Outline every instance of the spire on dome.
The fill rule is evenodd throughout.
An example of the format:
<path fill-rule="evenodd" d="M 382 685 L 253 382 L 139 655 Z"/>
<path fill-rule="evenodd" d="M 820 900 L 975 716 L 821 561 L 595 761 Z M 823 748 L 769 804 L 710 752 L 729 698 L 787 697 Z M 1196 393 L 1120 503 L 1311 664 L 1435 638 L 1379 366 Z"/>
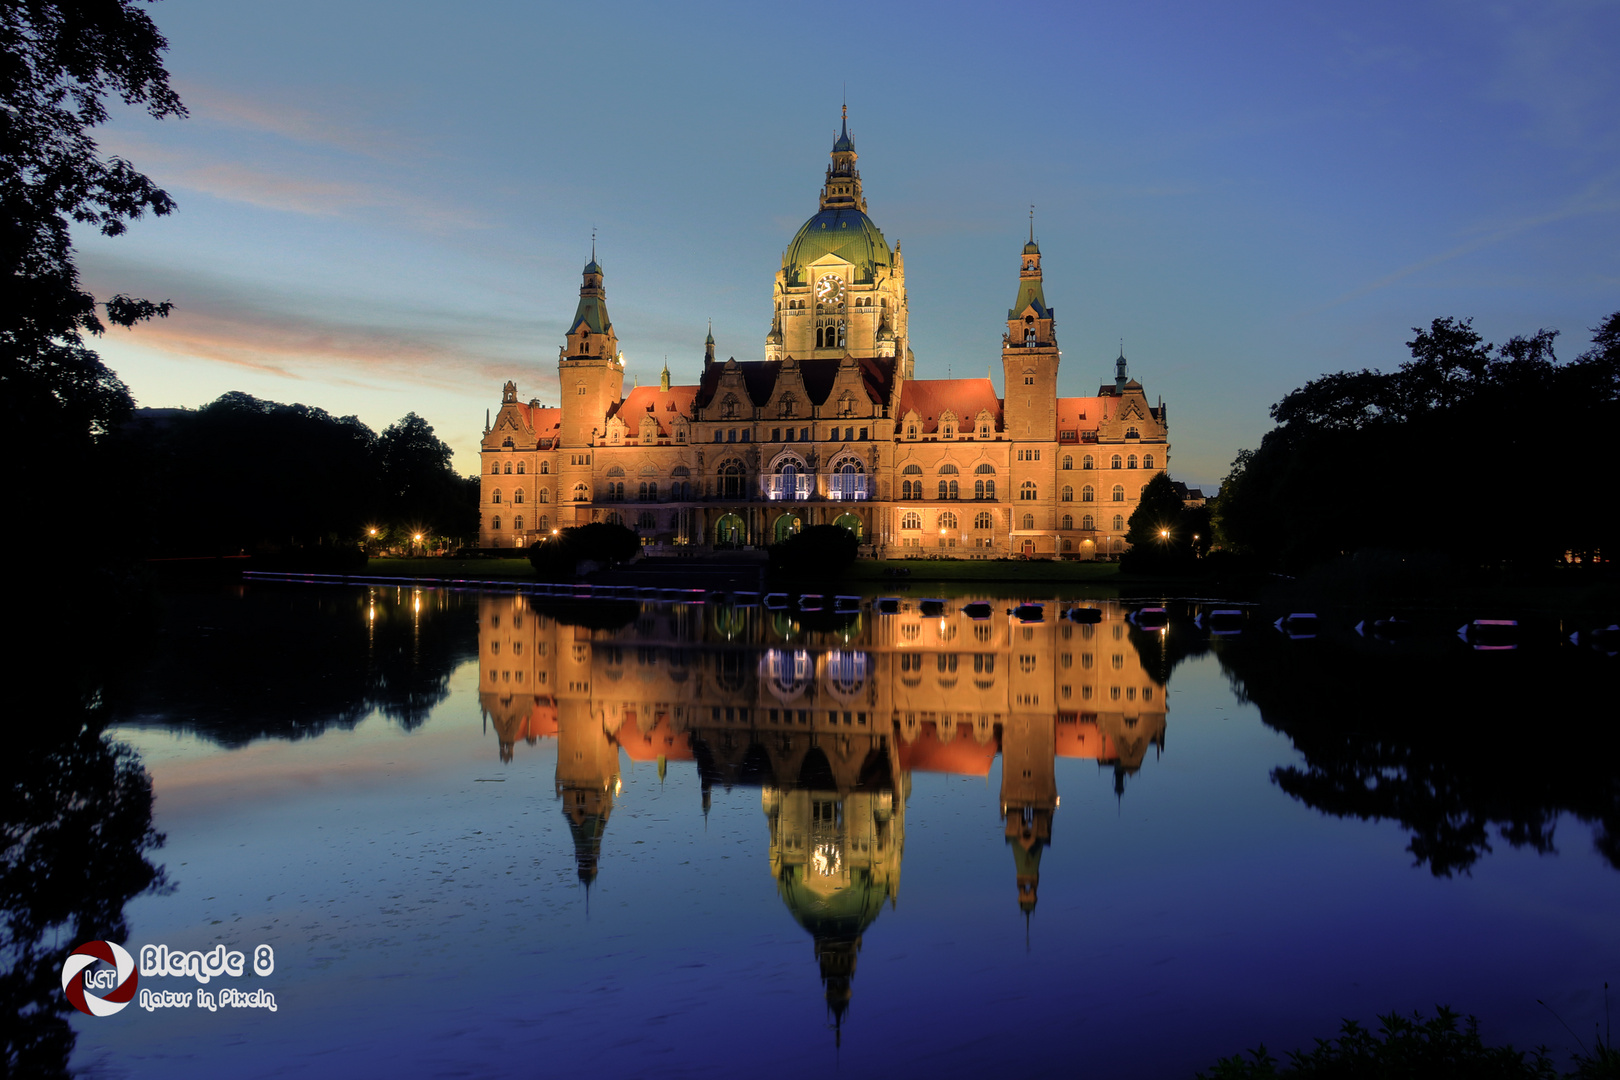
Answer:
<path fill-rule="evenodd" d="M 1029 210 L 1029 239 L 1024 249 L 1024 254 L 1039 254 L 1039 248 L 1035 240 L 1033 232 L 1034 207 L 1032 203 Z"/>

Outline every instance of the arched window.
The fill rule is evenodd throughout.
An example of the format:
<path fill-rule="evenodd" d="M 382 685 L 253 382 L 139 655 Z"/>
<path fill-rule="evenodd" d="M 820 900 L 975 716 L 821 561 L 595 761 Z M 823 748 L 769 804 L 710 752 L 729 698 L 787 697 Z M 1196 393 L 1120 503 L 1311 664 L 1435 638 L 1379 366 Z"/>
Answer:
<path fill-rule="evenodd" d="M 1125 496 L 1123 485 L 1115 485 L 1112 489 L 1112 501 L 1119 502 L 1124 501 Z"/>
<path fill-rule="evenodd" d="M 846 458 L 841 462 L 835 463 L 830 477 L 830 492 L 833 498 L 846 500 L 866 498 L 866 479 L 863 466 L 857 460 Z"/>
<path fill-rule="evenodd" d="M 501 504 L 503 499 L 503 494 L 500 489 L 496 489 L 493 494 L 492 501 L 495 504 Z"/>
<path fill-rule="evenodd" d="M 520 460 L 517 464 L 517 474 L 522 475 L 526 473 L 526 463 Z"/>
<path fill-rule="evenodd" d="M 537 493 L 537 501 L 541 503 L 549 503 L 549 489 L 542 488 Z"/>
<path fill-rule="evenodd" d="M 1116 469 L 1122 468 L 1123 464 L 1121 456 L 1116 454 L 1111 457 L 1111 468 Z"/>
<path fill-rule="evenodd" d="M 1021 500 L 1034 501 L 1037 497 L 1037 490 L 1034 482 L 1026 480 L 1021 486 L 1019 496 Z"/>
<path fill-rule="evenodd" d="M 993 476 L 996 472 L 995 467 L 989 463 L 980 463 L 974 470 L 975 475 L 988 476 Z"/>
<path fill-rule="evenodd" d="M 625 471 L 620 465 L 612 465 L 607 472 L 607 476 L 613 478 L 617 478 L 625 476 Z"/>
<path fill-rule="evenodd" d="M 793 455 L 783 455 L 776 463 L 769 496 L 775 499 L 802 501 L 809 498 L 813 481 L 813 477 L 802 460 Z"/>
<path fill-rule="evenodd" d="M 920 515 L 913 511 L 907 512 L 902 516 L 901 529 L 921 529 L 921 523 Z"/>
<path fill-rule="evenodd" d="M 499 531 L 502 527 L 502 520 L 499 515 L 495 515 L 492 520 L 492 528 Z"/>
<path fill-rule="evenodd" d="M 723 464 L 719 471 L 721 495 L 726 498 L 742 498 L 744 494 L 744 467 L 740 461 L 732 460 Z"/>
<path fill-rule="evenodd" d="M 645 530 L 652 530 L 656 528 L 656 522 L 654 514 L 650 511 L 644 511 L 639 514 L 638 521 L 638 527 Z"/>
<path fill-rule="evenodd" d="M 1125 524 L 1123 515 L 1115 515 L 1113 519 L 1113 529 L 1117 531 L 1124 529 Z"/>
<path fill-rule="evenodd" d="M 1073 502 L 1073 487 L 1066 485 L 1061 488 L 1060 495 L 1060 501 L 1065 502 Z"/>
<path fill-rule="evenodd" d="M 948 462 L 939 466 L 938 475 L 959 475 L 959 471 L 956 465 Z"/>
<path fill-rule="evenodd" d="M 1026 531 L 1033 530 L 1035 526 L 1033 514 L 1025 513 L 1022 518 L 1022 529 Z"/>
<path fill-rule="evenodd" d="M 541 515 L 538 520 L 537 525 L 537 530 L 544 532 L 549 528 L 549 517 L 545 515 Z"/>
<path fill-rule="evenodd" d="M 1087 530 L 1093 530 L 1096 526 L 1092 515 L 1088 514 L 1082 516 L 1081 523 L 1081 528 Z"/>
<path fill-rule="evenodd" d="M 524 520 L 521 514 L 514 517 L 513 526 L 514 530 L 521 531 L 524 527 Z"/>
<path fill-rule="evenodd" d="M 615 511 L 606 514 L 604 519 L 608 524 L 622 525 L 623 521 L 622 515 Z"/>
<path fill-rule="evenodd" d="M 512 474 L 513 467 L 511 462 L 506 462 L 504 468 L 504 473 L 508 475 Z"/>
<path fill-rule="evenodd" d="M 923 471 L 920 466 L 913 464 L 908 464 L 902 470 L 902 476 L 921 476 Z"/>
<path fill-rule="evenodd" d="M 1073 459 L 1071 455 L 1064 454 L 1060 461 L 1060 468 L 1063 470 L 1071 470 L 1073 467 Z"/>
<path fill-rule="evenodd" d="M 546 461 L 541 461 L 539 470 L 542 475 L 549 474 L 549 463 Z"/>
<path fill-rule="evenodd" d="M 1147 470 L 1151 470 L 1155 468 L 1155 460 L 1153 455 L 1149 454 L 1143 456 L 1142 463 L 1142 467 Z"/>
<path fill-rule="evenodd" d="M 524 492 L 522 488 L 519 488 L 515 490 L 513 497 L 513 502 L 517 504 L 522 504 L 524 501 Z"/>
<path fill-rule="evenodd" d="M 576 392 L 577 396 L 586 396 L 586 384 L 582 381 L 577 383 L 577 388 Z"/>
<path fill-rule="evenodd" d="M 1094 460 L 1093 456 L 1088 454 L 1083 456 L 1081 469 L 1090 470 L 1094 468 Z"/>
<path fill-rule="evenodd" d="M 986 512 L 981 512 L 976 515 L 974 523 L 975 528 L 981 530 L 988 530 L 992 528 L 992 519 L 990 513 Z"/>
<path fill-rule="evenodd" d="M 982 480 L 975 480 L 975 492 L 974 496 L 976 500 L 983 500 L 985 497 L 985 482 Z"/>
<path fill-rule="evenodd" d="M 1127 463 L 1127 468 L 1133 469 L 1137 468 L 1138 462 L 1136 455 L 1133 454 L 1128 456 Z"/>
<path fill-rule="evenodd" d="M 913 482 L 905 479 L 902 483 L 901 498 L 907 500 L 912 499 L 916 497 Z"/>
<path fill-rule="evenodd" d="M 573 488 L 574 501 L 579 502 L 584 502 L 589 501 L 589 494 L 587 486 L 583 483 L 579 483 Z"/>
<path fill-rule="evenodd" d="M 1069 530 L 1073 529 L 1073 520 L 1072 516 L 1068 514 L 1064 514 L 1061 518 L 1061 529 L 1065 530 Z"/>
<path fill-rule="evenodd" d="M 501 469 L 501 463 L 497 461 L 492 464 L 491 475 L 500 475 Z"/>
<path fill-rule="evenodd" d="M 1081 501 L 1088 503 L 1094 501 L 1094 490 L 1090 485 L 1082 486 L 1081 493 Z"/>
<path fill-rule="evenodd" d="M 942 512 L 939 516 L 939 527 L 943 529 L 954 530 L 958 528 L 958 520 L 956 514 L 948 512 Z"/>
<path fill-rule="evenodd" d="M 1124 435 L 1128 439 L 1135 439 L 1139 438 L 1139 431 L 1134 427 L 1129 427 Z"/>

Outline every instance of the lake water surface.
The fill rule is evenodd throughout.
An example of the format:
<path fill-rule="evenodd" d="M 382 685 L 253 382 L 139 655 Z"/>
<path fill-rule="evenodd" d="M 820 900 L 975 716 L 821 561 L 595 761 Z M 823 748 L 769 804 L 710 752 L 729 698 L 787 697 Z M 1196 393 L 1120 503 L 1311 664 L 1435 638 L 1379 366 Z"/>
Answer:
<path fill-rule="evenodd" d="M 925 616 L 913 598 L 897 614 L 807 615 L 696 605 L 608 603 L 561 607 L 524 595 L 384 588 L 255 585 L 171 597 L 140 679 L 118 702 L 108 741 L 129 745 L 152 785 L 151 826 L 166 839 L 143 854 L 168 883 L 125 903 L 129 947 L 242 951 L 250 966 L 241 977 L 144 976 L 143 990 L 269 990 L 277 1009 L 186 1007 L 73 1018 L 72 1067 L 93 1076 L 459 1075 L 732 1076 L 893 1075 L 1184 1076 L 1258 1042 L 1281 1051 L 1333 1033 L 1340 1019 L 1448 1005 L 1479 1017 L 1487 1041 L 1574 1047 L 1540 997 L 1584 1036 L 1602 1015 L 1602 982 L 1620 977 L 1620 784 L 1612 710 L 1613 659 L 1547 640 L 1515 651 L 1474 651 L 1441 628 L 1389 643 L 1344 632 L 1295 641 L 1265 625 L 1214 637 L 1192 623 L 1198 604 L 1171 604 L 1167 629 L 1137 629 L 1122 602 L 1100 599 L 1101 623 L 1016 619 L 999 596 L 986 620 L 963 615 L 964 596 Z M 270 975 L 250 969 L 258 946 L 274 950 Z"/>

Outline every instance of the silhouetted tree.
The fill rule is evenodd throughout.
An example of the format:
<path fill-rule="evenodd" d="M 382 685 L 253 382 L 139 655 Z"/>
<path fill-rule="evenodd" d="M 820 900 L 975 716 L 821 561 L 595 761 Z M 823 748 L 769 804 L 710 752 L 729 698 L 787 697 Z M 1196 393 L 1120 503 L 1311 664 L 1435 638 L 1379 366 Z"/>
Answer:
<path fill-rule="evenodd" d="M 15 468 L 10 498 L 28 518 L 50 504 L 61 474 L 82 468 L 97 438 L 125 419 L 134 405 L 126 387 L 84 343 L 84 335 L 100 335 L 105 328 L 94 297 L 81 288 L 69 231 L 74 223 L 93 226 L 108 237 L 124 233 L 127 222 L 149 212 L 165 216 L 175 207 L 170 197 L 124 159 L 102 157 L 90 130 L 108 119 L 104 98 L 111 93 L 157 118 L 186 115 L 159 57 L 168 44 L 134 0 L 69 3 L 28 0 L 0 5 L 0 276 L 6 283 L 0 291 L 0 452 Z M 107 322 L 125 326 L 168 312 L 171 305 L 117 295 L 100 305 Z"/>
<path fill-rule="evenodd" d="M 768 550 L 772 571 L 796 577 L 834 577 L 844 572 L 854 561 L 858 553 L 859 541 L 854 533 L 839 524 L 810 525 L 780 543 L 771 545 Z"/>
<path fill-rule="evenodd" d="M 1326 375 L 1285 396 L 1271 411 L 1278 424 L 1255 449 L 1240 452 L 1221 490 L 1216 520 L 1225 544 L 1252 552 L 1273 567 L 1296 568 L 1371 546 L 1442 552 L 1471 566 L 1550 565 L 1568 552 L 1586 555 L 1617 549 L 1616 518 L 1606 500 L 1591 499 L 1589 477 L 1613 474 L 1620 455 L 1608 434 L 1620 419 L 1620 315 L 1618 311 L 1594 331 L 1593 346 L 1571 362 L 1557 360 L 1554 331 L 1543 330 L 1496 347 L 1485 342 L 1467 320 L 1437 319 L 1408 343 L 1412 359 L 1393 372 L 1367 370 Z M 1533 493 L 1539 505 L 1560 507 L 1555 516 L 1489 528 L 1456 515 L 1457 499 L 1436 497 L 1437 488 L 1479 484 L 1481 496 Z"/>

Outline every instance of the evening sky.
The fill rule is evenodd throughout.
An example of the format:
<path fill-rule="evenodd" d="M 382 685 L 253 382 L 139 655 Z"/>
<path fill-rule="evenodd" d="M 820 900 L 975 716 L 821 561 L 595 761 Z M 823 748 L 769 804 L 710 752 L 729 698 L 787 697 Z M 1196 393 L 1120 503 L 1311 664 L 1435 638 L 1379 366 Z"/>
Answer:
<path fill-rule="evenodd" d="M 1620 297 L 1620 4 L 1590 3 L 672 5 L 166 0 L 149 9 L 172 45 L 167 65 L 192 117 L 158 123 L 127 108 L 102 132 L 104 149 L 126 156 L 176 196 L 180 210 L 113 241 L 81 233 L 81 264 L 91 288 L 177 302 L 170 319 L 106 336 L 97 347 L 146 406 L 200 405 L 231 389 L 357 415 L 378 429 L 411 409 L 428 417 L 471 473 L 485 413 L 510 377 L 524 397 L 556 402 L 556 358 L 595 230 L 614 320 L 632 377 L 695 382 L 710 318 L 721 357 L 761 358 L 780 253 L 815 203 L 845 92 L 872 218 L 904 250 L 918 377 L 999 374 L 999 345 L 1032 203 L 1063 355 L 1060 393 L 1094 394 L 1123 342 L 1133 375 L 1170 405 L 1174 476 L 1209 485 L 1270 426 L 1265 410 L 1286 391 L 1327 370 L 1399 364 L 1412 328 L 1444 314 L 1471 318 L 1490 340 L 1555 327 L 1572 356 Z"/>

